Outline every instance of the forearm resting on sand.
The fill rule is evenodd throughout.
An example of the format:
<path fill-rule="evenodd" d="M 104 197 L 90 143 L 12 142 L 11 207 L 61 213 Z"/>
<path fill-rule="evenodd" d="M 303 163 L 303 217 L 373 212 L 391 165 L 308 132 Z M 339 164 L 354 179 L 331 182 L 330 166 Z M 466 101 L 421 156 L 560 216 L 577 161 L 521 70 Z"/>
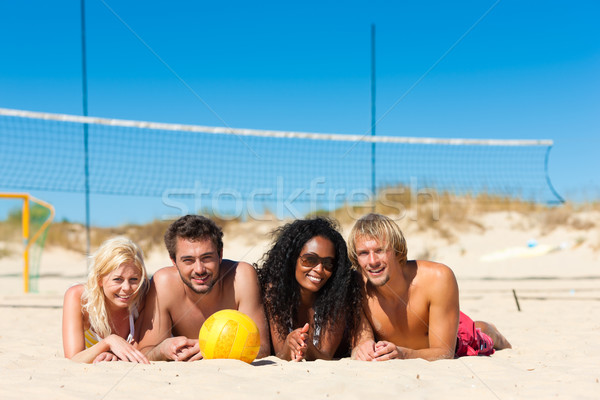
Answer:
<path fill-rule="evenodd" d="M 144 356 L 142 352 L 137 349 L 132 345 L 117 335 L 112 334 L 101 340 L 95 345 L 80 352 L 69 358 L 75 362 L 90 363 L 97 360 L 96 359 L 101 353 L 112 352 L 119 360 L 140 363 L 148 363 L 148 359 Z"/>
<path fill-rule="evenodd" d="M 380 341 L 375 344 L 374 360 L 379 361 L 383 361 L 393 359 L 414 359 L 419 358 L 431 361 L 442 359 L 449 359 L 454 357 L 454 349 L 448 348 L 431 348 L 415 350 L 399 346 L 387 341 Z"/>
<path fill-rule="evenodd" d="M 110 351 L 110 347 L 106 341 L 102 340 L 93 346 L 82 351 L 70 357 L 67 355 L 65 356 L 73 361 L 83 363 L 91 363 L 95 360 L 97 356 L 105 352 Z"/>

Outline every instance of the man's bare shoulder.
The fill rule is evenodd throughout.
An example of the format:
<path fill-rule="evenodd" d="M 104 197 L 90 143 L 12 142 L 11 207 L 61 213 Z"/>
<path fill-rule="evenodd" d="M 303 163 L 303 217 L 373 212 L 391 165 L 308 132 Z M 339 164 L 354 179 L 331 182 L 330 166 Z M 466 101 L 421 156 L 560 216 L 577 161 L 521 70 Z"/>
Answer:
<path fill-rule="evenodd" d="M 172 287 L 181 283 L 181 279 L 177 267 L 172 266 L 162 268 L 155 272 L 152 278 L 152 284 L 159 290 L 165 287 Z"/>
<path fill-rule="evenodd" d="M 220 275 L 222 279 L 223 290 L 229 291 L 230 290 L 236 291 L 245 286 L 247 281 L 252 282 L 252 279 L 256 280 L 256 273 L 253 267 L 249 264 L 245 262 L 223 259 L 221 265 Z M 250 274 L 254 274 L 254 277 Z"/>
<path fill-rule="evenodd" d="M 456 278 L 451 268 L 444 264 L 436 262 L 423 260 L 415 260 L 414 262 L 417 267 L 417 276 L 421 284 L 426 284 L 425 286 L 430 288 L 434 291 L 444 288 L 455 287 L 457 284 Z"/>
<path fill-rule="evenodd" d="M 417 267 L 417 275 L 427 276 L 431 276 L 433 278 L 449 278 L 454 276 L 452 269 L 446 265 L 441 263 L 431 261 L 423 260 L 415 260 L 411 262 L 414 262 Z"/>
<path fill-rule="evenodd" d="M 236 284 L 238 280 L 243 280 L 256 276 L 256 272 L 253 267 L 249 264 L 245 262 L 241 261 L 236 261 L 227 259 L 223 259 L 221 265 L 221 274 L 229 280 L 230 280 L 232 284 Z"/>
<path fill-rule="evenodd" d="M 236 271 L 236 275 L 237 275 L 243 278 L 248 278 L 255 277 L 257 276 L 256 271 L 253 266 L 246 262 L 240 261 L 241 262 L 237 262 Z"/>
<path fill-rule="evenodd" d="M 181 304 L 182 299 L 185 295 L 185 291 L 179 274 L 177 268 L 173 266 L 169 266 L 160 269 L 154 273 L 150 282 L 150 288 L 147 297 L 146 306 L 144 306 L 144 314 L 148 313 L 152 314 L 158 310 L 157 306 L 160 305 L 160 309 L 169 310 L 174 306 Z M 154 306 L 152 308 L 147 306 L 149 302 Z"/>

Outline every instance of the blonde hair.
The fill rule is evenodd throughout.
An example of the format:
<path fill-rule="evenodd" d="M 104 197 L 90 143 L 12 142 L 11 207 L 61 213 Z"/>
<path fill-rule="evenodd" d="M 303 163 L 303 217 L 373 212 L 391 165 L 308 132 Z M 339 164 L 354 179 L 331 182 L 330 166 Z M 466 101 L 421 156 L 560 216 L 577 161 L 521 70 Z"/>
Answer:
<path fill-rule="evenodd" d="M 406 241 L 400 228 L 393 220 L 386 216 L 379 214 L 372 213 L 364 216 L 357 221 L 350 232 L 348 243 L 348 255 L 354 267 L 359 267 L 356 249 L 356 239 L 365 238 L 380 240 L 386 250 L 393 249 L 397 258 L 402 265 L 407 261 L 407 248 Z"/>
<path fill-rule="evenodd" d="M 138 270 L 141 275 L 139 285 L 133 295 L 135 296 L 134 300 L 129 307 L 130 311 L 139 304 L 148 290 L 149 284 L 147 273 L 144 263 L 142 250 L 132 241 L 123 237 L 117 237 L 105 241 L 92 256 L 91 268 L 89 272 L 82 297 L 82 307 L 87 312 L 91 328 L 101 337 L 107 337 L 112 332 L 104 293 L 100 283 L 103 278 L 118 268 L 124 263 L 131 262 Z"/>

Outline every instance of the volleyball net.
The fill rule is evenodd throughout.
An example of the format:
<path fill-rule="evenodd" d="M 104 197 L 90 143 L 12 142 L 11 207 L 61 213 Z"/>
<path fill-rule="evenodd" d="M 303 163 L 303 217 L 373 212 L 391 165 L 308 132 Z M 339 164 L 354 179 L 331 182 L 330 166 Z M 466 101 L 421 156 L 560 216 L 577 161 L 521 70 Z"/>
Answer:
<path fill-rule="evenodd" d="M 495 140 L 445 139 L 347 135 L 239 129 L 121 120 L 5 109 L 0 109 L 0 154 L 1 188 L 71 192 L 88 192 L 96 194 L 163 197 L 199 195 L 218 200 L 221 207 L 238 207 L 240 200 L 253 203 L 253 208 L 269 209 L 282 200 L 293 202 L 303 211 L 330 209 L 345 204 L 363 202 L 387 188 L 410 186 L 414 190 L 427 189 L 456 194 L 485 194 L 543 203 L 563 202 L 553 188 L 548 175 L 548 157 L 553 144 L 551 140 Z"/>

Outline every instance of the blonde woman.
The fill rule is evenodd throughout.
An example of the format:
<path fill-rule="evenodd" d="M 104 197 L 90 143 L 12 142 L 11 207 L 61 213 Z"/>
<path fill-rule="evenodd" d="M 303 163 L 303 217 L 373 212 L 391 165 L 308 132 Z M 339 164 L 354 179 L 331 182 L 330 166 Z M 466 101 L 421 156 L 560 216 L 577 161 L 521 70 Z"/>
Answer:
<path fill-rule="evenodd" d="M 74 361 L 86 363 L 118 360 L 142 363 L 148 363 L 147 359 L 136 347 L 134 322 L 137 317 L 137 309 L 143 300 L 149 284 L 141 249 L 133 242 L 125 238 L 118 237 L 104 242 L 93 256 L 87 283 L 73 286 L 67 290 L 64 298 L 62 331 L 64 353 L 66 357 Z"/>

